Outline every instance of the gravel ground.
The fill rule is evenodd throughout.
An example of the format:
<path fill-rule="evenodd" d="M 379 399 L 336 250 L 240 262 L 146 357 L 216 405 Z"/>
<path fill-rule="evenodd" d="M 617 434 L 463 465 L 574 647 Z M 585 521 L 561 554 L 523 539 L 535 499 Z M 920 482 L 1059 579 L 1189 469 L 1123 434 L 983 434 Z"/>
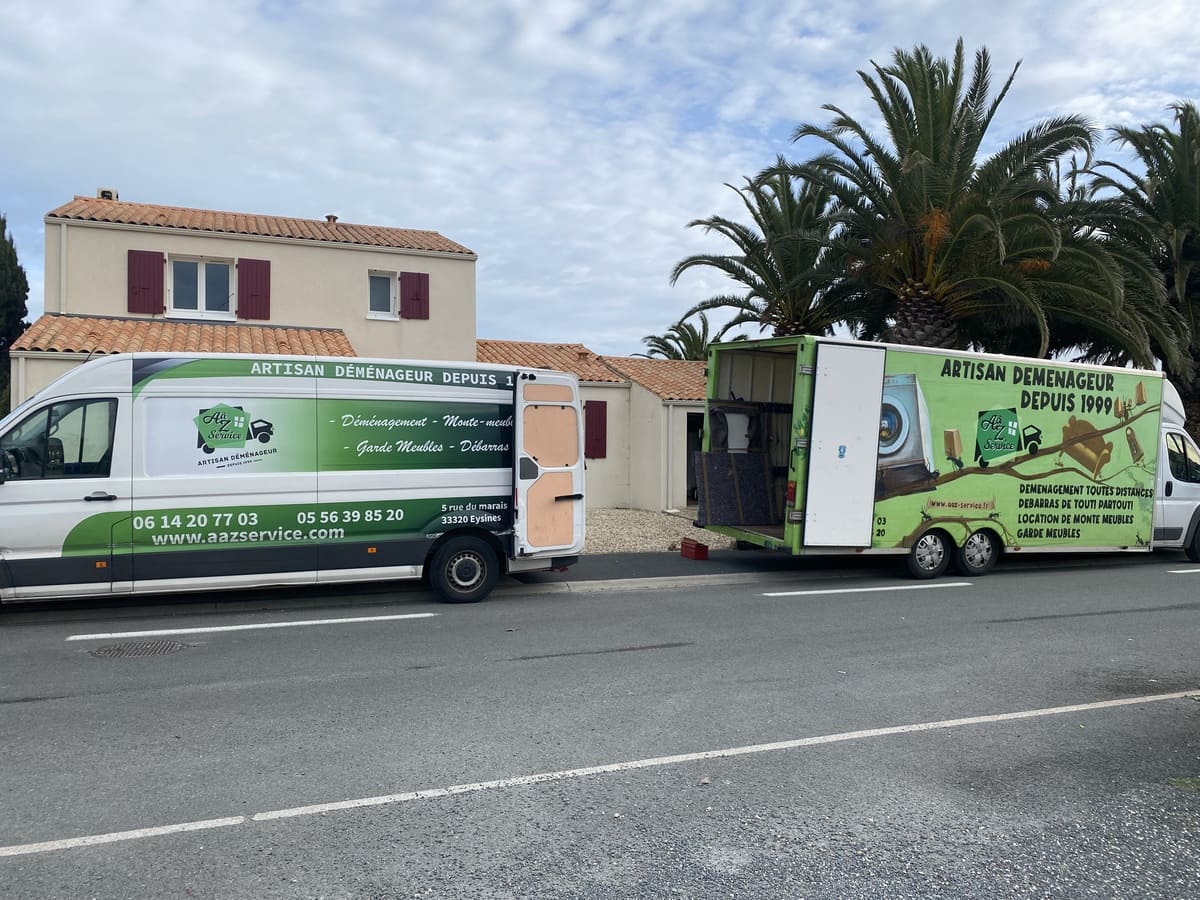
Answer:
<path fill-rule="evenodd" d="M 587 511 L 585 554 L 678 551 L 683 538 L 691 537 L 714 550 L 733 548 L 734 540 L 707 530 L 692 527 L 695 509 L 684 509 L 674 513 L 628 509 L 595 509 Z"/>

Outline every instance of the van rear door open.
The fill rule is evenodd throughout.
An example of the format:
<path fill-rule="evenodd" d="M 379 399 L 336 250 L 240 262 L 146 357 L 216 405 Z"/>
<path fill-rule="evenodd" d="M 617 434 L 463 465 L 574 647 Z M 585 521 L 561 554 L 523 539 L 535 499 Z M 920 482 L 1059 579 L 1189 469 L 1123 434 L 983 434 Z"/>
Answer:
<path fill-rule="evenodd" d="M 582 430 L 577 401 L 578 383 L 573 376 L 541 370 L 520 372 L 516 380 L 515 425 L 516 446 L 514 491 L 516 496 L 515 556 L 576 555 L 582 551 L 584 530 L 584 467 Z"/>

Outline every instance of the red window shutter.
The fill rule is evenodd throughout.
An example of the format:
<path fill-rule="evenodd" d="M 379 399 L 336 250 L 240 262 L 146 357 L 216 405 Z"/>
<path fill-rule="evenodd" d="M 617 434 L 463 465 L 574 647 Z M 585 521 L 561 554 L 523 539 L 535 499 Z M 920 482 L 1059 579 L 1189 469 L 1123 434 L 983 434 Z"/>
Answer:
<path fill-rule="evenodd" d="M 592 459 L 601 459 L 606 458 L 607 437 L 607 401 L 587 400 L 584 405 L 584 442 L 585 458 Z"/>
<path fill-rule="evenodd" d="M 165 311 L 164 298 L 165 254 L 155 251 L 128 250 L 128 273 L 127 284 L 128 296 L 127 309 L 129 313 L 160 314 Z"/>
<path fill-rule="evenodd" d="M 270 320 L 270 261 L 243 258 L 237 261 L 238 307 L 237 316 L 242 319 Z"/>
<path fill-rule="evenodd" d="M 425 273 L 417 273 L 401 272 L 400 277 L 400 313 L 402 318 L 411 319 L 429 319 L 429 275 Z"/>

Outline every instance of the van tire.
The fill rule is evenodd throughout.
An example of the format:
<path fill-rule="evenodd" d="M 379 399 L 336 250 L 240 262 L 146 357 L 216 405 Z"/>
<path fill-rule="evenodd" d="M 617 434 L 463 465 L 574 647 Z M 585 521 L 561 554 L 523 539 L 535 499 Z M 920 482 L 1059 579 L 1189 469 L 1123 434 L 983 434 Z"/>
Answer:
<path fill-rule="evenodd" d="M 467 603 L 481 601 L 489 594 L 497 582 L 499 574 L 499 561 L 492 547 L 481 538 L 466 535 L 450 538 L 434 553 L 430 567 L 430 582 L 442 601 L 452 603 Z"/>
<path fill-rule="evenodd" d="M 989 572 L 995 565 L 1000 554 L 1000 546 L 994 534 L 985 528 L 971 533 L 955 552 L 954 557 L 956 571 L 965 576 L 981 576 Z"/>
<path fill-rule="evenodd" d="M 928 579 L 935 578 L 943 574 L 949 566 L 955 549 L 945 532 L 933 529 L 921 534 L 914 543 L 906 560 L 909 573 L 916 579 Z"/>
<path fill-rule="evenodd" d="M 1194 563 L 1200 563 L 1200 524 L 1195 529 L 1191 541 L 1184 547 L 1187 558 Z"/>

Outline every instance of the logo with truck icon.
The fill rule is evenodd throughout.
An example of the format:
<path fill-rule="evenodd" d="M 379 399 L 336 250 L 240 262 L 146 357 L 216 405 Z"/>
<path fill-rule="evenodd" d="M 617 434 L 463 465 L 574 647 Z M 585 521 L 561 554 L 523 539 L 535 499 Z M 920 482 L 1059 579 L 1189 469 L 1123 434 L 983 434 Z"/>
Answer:
<path fill-rule="evenodd" d="M 210 408 L 201 410 L 193 420 L 197 428 L 197 447 L 208 455 L 219 449 L 241 449 L 252 439 L 264 444 L 269 443 L 274 433 L 273 423 L 263 419 L 252 420 L 242 407 L 218 404 Z"/>
<path fill-rule="evenodd" d="M 1021 426 L 1015 408 L 982 410 L 978 415 L 976 438 L 975 458 L 980 468 L 986 468 L 990 462 L 1008 455 L 1026 451 L 1031 455 L 1036 455 L 1042 443 L 1043 433 L 1036 425 Z"/>

